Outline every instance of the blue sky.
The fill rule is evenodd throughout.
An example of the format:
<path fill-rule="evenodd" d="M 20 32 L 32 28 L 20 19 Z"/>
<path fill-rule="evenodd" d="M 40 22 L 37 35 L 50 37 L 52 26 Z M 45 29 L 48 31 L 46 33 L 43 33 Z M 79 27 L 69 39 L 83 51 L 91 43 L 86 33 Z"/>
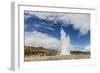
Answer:
<path fill-rule="evenodd" d="M 24 11 L 24 31 L 27 32 L 33 32 L 35 31 L 43 33 L 48 35 L 59 40 L 60 40 L 60 33 L 61 27 L 63 28 L 67 35 L 68 34 L 70 36 L 71 44 L 74 46 L 78 46 L 83 47 L 89 45 L 90 45 L 90 15 L 88 14 L 83 14 L 75 13 L 77 14 L 71 13 L 65 13 L 49 12 L 40 12 L 28 11 Z"/>

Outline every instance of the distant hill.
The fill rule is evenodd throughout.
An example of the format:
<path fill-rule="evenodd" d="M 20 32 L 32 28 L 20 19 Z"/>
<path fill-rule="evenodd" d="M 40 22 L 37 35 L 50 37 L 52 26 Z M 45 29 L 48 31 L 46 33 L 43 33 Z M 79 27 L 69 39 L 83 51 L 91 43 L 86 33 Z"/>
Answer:
<path fill-rule="evenodd" d="M 90 52 L 78 51 L 71 51 L 71 54 L 90 54 Z"/>

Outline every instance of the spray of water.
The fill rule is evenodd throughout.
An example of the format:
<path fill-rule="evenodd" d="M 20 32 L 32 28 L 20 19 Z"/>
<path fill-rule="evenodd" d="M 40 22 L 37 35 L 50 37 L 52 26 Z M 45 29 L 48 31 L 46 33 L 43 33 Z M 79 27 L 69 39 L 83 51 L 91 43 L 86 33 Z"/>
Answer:
<path fill-rule="evenodd" d="M 61 36 L 61 44 L 60 55 L 70 55 L 70 46 L 71 48 L 70 38 L 68 34 L 67 35 L 63 29 L 62 27 L 60 32 Z"/>

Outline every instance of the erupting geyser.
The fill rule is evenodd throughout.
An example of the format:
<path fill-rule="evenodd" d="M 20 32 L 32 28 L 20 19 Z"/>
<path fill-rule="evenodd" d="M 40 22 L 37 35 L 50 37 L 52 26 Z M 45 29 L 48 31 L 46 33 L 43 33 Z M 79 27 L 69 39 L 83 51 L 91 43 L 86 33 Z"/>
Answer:
<path fill-rule="evenodd" d="M 70 38 L 68 34 L 67 35 L 63 29 L 62 27 L 60 32 L 61 36 L 61 44 L 60 55 L 70 55 L 70 46 L 71 48 Z"/>

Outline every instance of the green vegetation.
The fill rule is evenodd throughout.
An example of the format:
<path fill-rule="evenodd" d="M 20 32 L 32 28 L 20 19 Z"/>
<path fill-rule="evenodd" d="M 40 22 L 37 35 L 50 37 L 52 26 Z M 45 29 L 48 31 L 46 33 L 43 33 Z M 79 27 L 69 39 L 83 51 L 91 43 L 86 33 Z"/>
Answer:
<path fill-rule="evenodd" d="M 24 47 L 24 55 L 26 56 L 33 55 L 37 55 L 44 56 L 44 55 L 48 56 L 52 56 L 53 54 L 53 56 L 57 54 L 58 52 L 59 51 L 47 49 L 42 47 Z"/>

